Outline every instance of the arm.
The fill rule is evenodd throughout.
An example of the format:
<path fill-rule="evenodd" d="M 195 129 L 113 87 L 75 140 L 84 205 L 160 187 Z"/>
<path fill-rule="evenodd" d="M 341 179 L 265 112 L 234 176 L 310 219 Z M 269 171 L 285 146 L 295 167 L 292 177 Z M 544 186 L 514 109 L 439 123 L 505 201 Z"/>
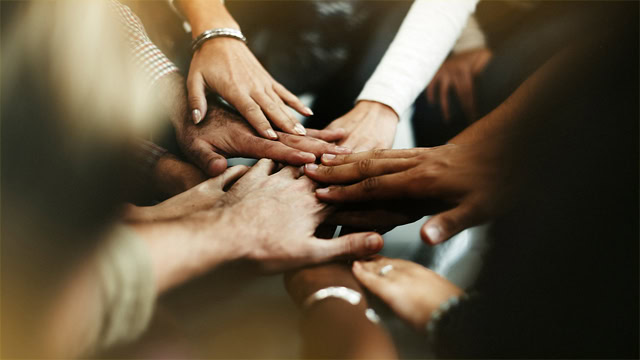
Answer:
<path fill-rule="evenodd" d="M 331 123 L 327 129 L 344 128 L 348 134 L 339 144 L 353 149 L 357 152 L 381 148 L 390 148 L 393 144 L 398 118 L 407 110 L 430 81 L 453 46 L 468 17 L 475 8 L 476 0 L 441 1 L 417 0 L 411 7 L 396 36 L 373 74 L 358 97 L 354 109 Z"/>
<path fill-rule="evenodd" d="M 380 102 L 390 107 L 399 115 L 407 109 L 430 81 L 450 51 L 467 21 L 468 16 L 474 11 L 477 0 L 441 1 L 417 0 L 413 4 L 392 43 L 373 74 L 358 97 L 358 101 L 365 100 Z"/>
<path fill-rule="evenodd" d="M 219 37 L 206 41 L 194 54 L 191 64 L 187 81 L 189 97 L 189 106 L 193 122 L 197 124 L 204 118 L 207 111 L 206 90 L 210 90 L 220 95 L 238 110 L 261 136 L 270 139 L 278 139 L 278 135 L 273 129 L 269 120 L 285 132 L 290 134 L 305 135 L 306 131 L 289 110 L 287 104 L 303 115 L 309 116 L 313 114 L 299 99 L 271 77 L 244 43 L 236 39 Z M 220 1 L 189 0 L 175 2 L 178 8 L 190 22 L 194 39 L 204 31 L 219 28 L 228 28 L 239 29 L 238 25 Z"/>
<path fill-rule="evenodd" d="M 368 320 L 364 314 L 368 306 L 364 295 L 359 304 L 354 306 L 340 299 L 325 299 L 314 304 L 304 312 L 301 324 L 301 330 L 304 341 L 304 356 L 310 358 L 385 358 L 389 359 L 397 357 L 394 346 L 390 337 L 384 329 Z M 287 288 L 293 300 L 300 306 L 306 298 L 318 290 L 331 286 L 343 286 L 363 293 L 362 289 L 352 274 L 348 266 L 340 263 L 334 263 L 299 270 L 288 274 L 285 279 Z"/>

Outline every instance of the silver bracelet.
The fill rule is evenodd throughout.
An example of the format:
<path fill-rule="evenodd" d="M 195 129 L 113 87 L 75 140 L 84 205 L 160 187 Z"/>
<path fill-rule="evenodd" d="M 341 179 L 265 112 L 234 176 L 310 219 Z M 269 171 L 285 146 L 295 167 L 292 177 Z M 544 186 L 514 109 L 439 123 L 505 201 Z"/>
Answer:
<path fill-rule="evenodd" d="M 362 297 L 360 293 L 352 289 L 345 287 L 340 286 L 338 287 L 329 287 L 321 289 L 317 291 L 308 297 L 303 303 L 303 309 L 308 309 L 312 305 L 319 301 L 329 298 L 335 298 L 343 300 L 348 302 L 353 305 L 359 304 Z"/>
<path fill-rule="evenodd" d="M 237 39 L 242 41 L 246 43 L 247 40 L 240 30 L 231 28 L 215 28 L 217 29 L 206 30 L 195 39 L 193 40 L 192 45 L 192 52 L 197 51 L 202 45 L 205 41 L 218 37 L 229 37 Z"/>

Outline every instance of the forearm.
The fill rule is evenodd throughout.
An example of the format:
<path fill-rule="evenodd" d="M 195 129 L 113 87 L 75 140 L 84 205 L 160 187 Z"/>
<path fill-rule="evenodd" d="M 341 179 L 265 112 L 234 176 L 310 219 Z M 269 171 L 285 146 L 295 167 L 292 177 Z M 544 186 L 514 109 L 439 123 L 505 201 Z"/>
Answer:
<path fill-rule="evenodd" d="M 174 2 L 176 6 L 188 20 L 192 29 L 192 34 L 194 38 L 206 30 L 217 28 L 230 28 L 239 29 L 239 26 L 227 10 L 222 1 L 216 0 L 179 0 Z"/>
<path fill-rule="evenodd" d="M 541 132 L 558 134 L 561 127 L 569 127 L 577 124 L 578 119 L 568 118 L 561 124 L 548 122 L 550 112 L 555 111 L 561 104 L 580 99 L 589 90 L 592 83 L 597 83 L 596 78 L 604 73 L 607 66 L 607 51 L 605 34 L 599 38 L 584 40 L 556 54 L 528 78 L 500 105 L 485 117 L 479 120 L 448 142 L 459 144 L 487 140 L 497 137 L 521 134 L 529 139 L 533 138 L 533 134 Z"/>
<path fill-rule="evenodd" d="M 306 298 L 318 290 L 332 286 L 343 286 L 357 291 L 363 295 L 359 305 L 352 305 L 341 299 L 326 299 L 312 305 L 309 309 L 305 310 L 301 324 L 301 329 L 305 344 L 304 355 L 313 358 L 396 358 L 395 348 L 389 336 L 384 329 L 373 323 L 364 315 L 368 306 L 362 289 L 352 274 L 349 266 L 339 263 L 332 263 L 296 271 L 287 275 L 287 288 L 296 303 L 302 304 Z"/>
<path fill-rule="evenodd" d="M 162 293 L 191 279 L 201 275 L 227 261 L 235 259 L 236 250 L 233 242 L 223 241 L 224 230 L 215 231 L 202 231 L 197 222 L 193 222 L 187 219 L 153 223 L 142 223 L 130 225 L 145 242 L 150 255 L 157 293 Z M 224 219 L 220 217 L 207 220 L 218 224 L 224 223 Z M 211 228 L 220 228 L 220 226 L 207 227 Z"/>

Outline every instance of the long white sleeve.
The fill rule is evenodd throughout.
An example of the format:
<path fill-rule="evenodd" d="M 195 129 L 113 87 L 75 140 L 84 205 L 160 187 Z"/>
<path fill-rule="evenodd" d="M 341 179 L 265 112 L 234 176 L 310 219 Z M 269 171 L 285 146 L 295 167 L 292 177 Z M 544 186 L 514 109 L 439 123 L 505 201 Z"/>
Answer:
<path fill-rule="evenodd" d="M 399 115 L 405 111 L 428 84 L 452 48 L 465 25 L 470 14 L 474 12 L 478 0 L 415 0 L 394 39 L 371 77 L 356 100 L 369 100 L 379 102 L 389 106 Z"/>

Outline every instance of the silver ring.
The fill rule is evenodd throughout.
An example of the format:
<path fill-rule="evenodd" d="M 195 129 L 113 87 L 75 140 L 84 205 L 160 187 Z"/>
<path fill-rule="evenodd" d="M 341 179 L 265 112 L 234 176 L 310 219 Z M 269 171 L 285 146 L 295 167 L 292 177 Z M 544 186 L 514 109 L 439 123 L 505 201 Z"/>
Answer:
<path fill-rule="evenodd" d="M 382 276 L 386 276 L 386 274 L 393 270 L 393 265 L 389 264 L 384 266 L 379 270 L 379 275 Z"/>

